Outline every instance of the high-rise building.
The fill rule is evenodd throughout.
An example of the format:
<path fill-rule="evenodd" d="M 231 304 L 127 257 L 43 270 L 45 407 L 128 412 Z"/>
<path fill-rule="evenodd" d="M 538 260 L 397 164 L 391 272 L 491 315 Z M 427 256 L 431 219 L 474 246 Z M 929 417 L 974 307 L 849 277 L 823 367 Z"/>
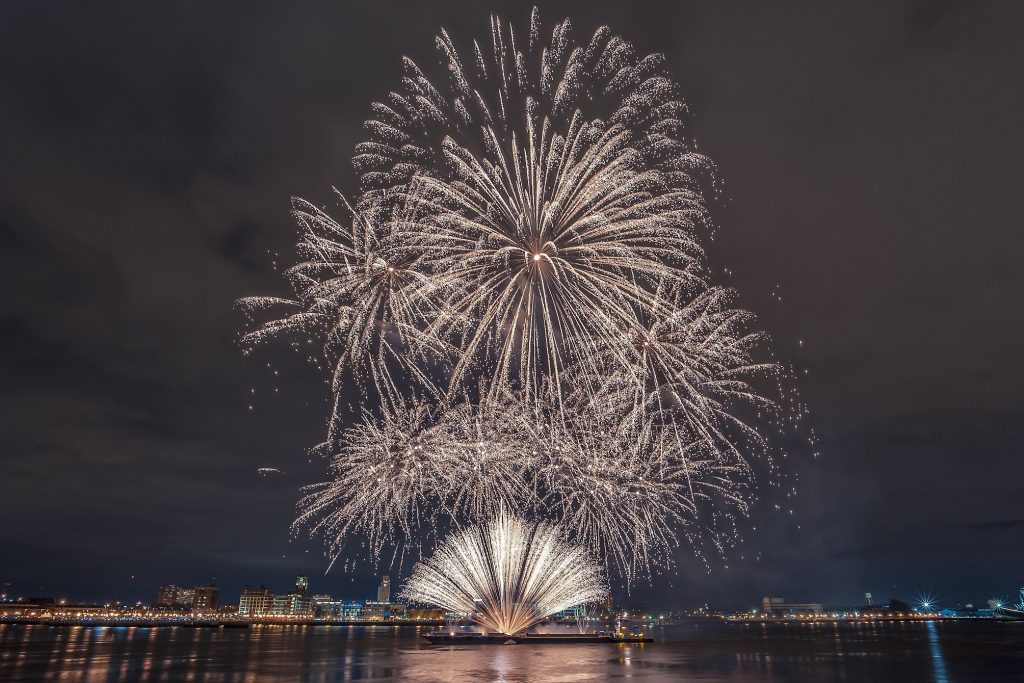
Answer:
<path fill-rule="evenodd" d="M 191 606 L 193 611 L 198 612 L 209 612 L 216 611 L 219 603 L 219 588 L 213 584 L 206 586 L 198 586 L 193 589 L 193 601 Z"/>
<path fill-rule="evenodd" d="M 301 595 L 305 595 L 308 589 L 308 577 L 301 575 L 296 577 L 295 592 Z"/>
<path fill-rule="evenodd" d="M 248 586 L 245 587 L 240 598 L 238 614 L 241 616 L 262 616 L 270 613 L 274 602 L 275 596 L 263 585 L 257 588 Z"/>
<path fill-rule="evenodd" d="M 192 609 L 194 598 L 194 590 L 185 588 L 172 584 L 160 588 L 156 605 L 159 608 L 179 610 Z"/>
<path fill-rule="evenodd" d="M 390 581 L 389 576 L 386 575 L 382 577 L 381 582 L 378 588 L 377 597 L 377 603 L 390 603 Z"/>

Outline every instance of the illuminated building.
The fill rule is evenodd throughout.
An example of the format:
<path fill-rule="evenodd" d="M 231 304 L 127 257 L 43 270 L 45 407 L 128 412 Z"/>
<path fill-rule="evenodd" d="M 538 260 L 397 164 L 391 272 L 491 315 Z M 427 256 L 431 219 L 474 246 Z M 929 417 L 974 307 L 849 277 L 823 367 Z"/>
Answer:
<path fill-rule="evenodd" d="M 312 616 L 314 612 L 314 602 L 312 598 L 306 595 L 308 588 L 308 577 L 299 575 L 296 579 L 295 588 L 285 595 L 276 595 L 273 599 L 270 614 L 276 616 Z"/>
<path fill-rule="evenodd" d="M 216 611 L 219 603 L 219 588 L 213 584 L 206 586 L 197 586 L 192 591 L 193 595 L 193 599 L 191 607 L 194 612 L 207 612 Z"/>
<path fill-rule="evenodd" d="M 275 596 L 263 585 L 257 588 L 246 586 L 240 598 L 238 612 L 239 616 L 245 616 L 249 617 L 260 616 L 270 614 L 273 606 Z"/>
<path fill-rule="evenodd" d="M 155 607 L 167 609 L 182 610 L 192 609 L 195 596 L 194 589 L 188 589 L 171 584 L 171 585 L 161 587 L 158 593 L 158 598 Z"/>
<path fill-rule="evenodd" d="M 347 601 L 340 600 L 336 601 L 317 601 L 315 606 L 317 614 L 322 617 L 344 620 L 350 620 L 354 621 L 362 618 L 364 606 L 364 601 Z"/>
<path fill-rule="evenodd" d="M 377 593 L 377 603 L 389 603 L 390 597 L 390 583 L 389 576 L 384 575 L 382 578 Z"/>
<path fill-rule="evenodd" d="M 278 616 L 311 616 L 314 612 L 314 607 L 312 599 L 296 591 L 292 591 L 285 595 L 278 595 L 274 596 L 270 612 L 271 615 Z"/>
<path fill-rule="evenodd" d="M 408 608 L 406 612 L 406 618 L 413 620 L 434 620 L 439 621 L 445 619 L 445 610 L 438 608 Z"/>
<path fill-rule="evenodd" d="M 819 603 L 786 603 L 783 597 L 770 597 L 766 596 L 762 598 L 762 609 L 765 614 L 769 616 L 786 616 L 796 614 L 822 614 L 824 611 L 823 605 Z"/>
<path fill-rule="evenodd" d="M 404 618 L 406 606 L 403 604 L 378 601 L 367 601 L 364 606 L 361 615 L 363 619 L 370 620 L 381 620 L 393 618 Z"/>

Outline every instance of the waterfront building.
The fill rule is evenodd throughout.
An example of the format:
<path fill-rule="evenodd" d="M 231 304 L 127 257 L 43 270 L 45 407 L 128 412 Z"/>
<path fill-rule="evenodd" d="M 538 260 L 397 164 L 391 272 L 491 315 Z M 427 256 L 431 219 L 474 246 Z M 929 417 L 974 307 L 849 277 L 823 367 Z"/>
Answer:
<path fill-rule="evenodd" d="M 376 601 L 367 601 L 362 611 L 362 619 L 374 621 L 395 618 L 405 618 L 406 605 L 399 603 L 395 603 Z"/>
<path fill-rule="evenodd" d="M 314 612 L 314 606 L 311 598 L 296 591 L 292 591 L 287 594 L 274 596 L 270 614 L 276 616 L 312 616 Z"/>
<path fill-rule="evenodd" d="M 445 617 L 445 610 L 438 608 L 407 608 L 406 613 L 406 618 L 412 620 L 443 620 Z"/>
<path fill-rule="evenodd" d="M 158 596 L 156 607 L 165 609 L 182 610 L 192 609 L 194 598 L 194 589 L 188 589 L 173 584 L 159 588 Z"/>
<path fill-rule="evenodd" d="M 253 617 L 266 615 L 271 613 L 275 597 L 266 587 L 262 585 L 258 588 L 246 586 L 243 591 L 239 601 L 238 612 L 239 616 Z"/>
<path fill-rule="evenodd" d="M 377 593 L 377 603 L 389 603 L 390 599 L 390 581 L 389 576 L 384 575 L 382 578 Z"/>
<path fill-rule="evenodd" d="M 824 609 L 822 603 L 788 603 L 781 597 L 770 597 L 766 596 L 762 598 L 762 609 L 764 614 L 770 616 L 786 616 L 798 614 L 812 614 L 816 615 L 824 613 Z"/>
<path fill-rule="evenodd" d="M 317 601 L 315 607 L 317 615 L 325 618 L 329 618 L 341 620 L 358 620 L 362 618 L 363 611 L 365 603 L 362 601 L 351 601 L 339 600 L 337 601 Z"/>
<path fill-rule="evenodd" d="M 216 612 L 219 602 L 219 588 L 213 584 L 206 586 L 197 586 L 192 590 L 193 596 L 193 600 L 191 606 L 192 611 L 197 612 Z"/>

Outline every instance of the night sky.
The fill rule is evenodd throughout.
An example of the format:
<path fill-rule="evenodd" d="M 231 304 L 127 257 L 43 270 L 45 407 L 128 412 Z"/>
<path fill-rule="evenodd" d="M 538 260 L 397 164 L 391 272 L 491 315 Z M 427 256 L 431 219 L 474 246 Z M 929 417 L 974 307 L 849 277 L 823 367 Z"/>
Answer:
<path fill-rule="evenodd" d="M 244 321 L 232 305 L 239 296 L 287 292 L 272 262 L 289 263 L 296 235 L 287 213 L 292 194 L 327 204 L 333 187 L 356 190 L 349 159 L 370 104 L 398 83 L 401 55 L 434 65 L 433 34 L 443 24 L 461 45 L 486 32 L 491 10 L 523 24 L 530 3 L 398 3 L 348 2 L 8 3 L 0 27 L 0 273 L 0 579 L 14 594 L 154 600 L 159 584 L 217 581 L 232 602 L 245 582 L 284 591 L 297 573 L 309 574 L 311 590 L 351 598 L 371 596 L 373 568 L 327 573 L 318 541 L 289 540 L 297 489 L 324 476 L 326 464 L 305 454 L 323 435 L 326 389 L 313 369 L 281 347 L 243 357 L 236 341 Z M 639 586 L 632 599 L 676 606 L 746 607 L 768 592 L 793 600 L 855 605 L 870 590 L 877 600 L 931 593 L 943 606 L 1012 594 L 1024 579 L 1024 404 L 1020 399 L 1024 280 L 1020 198 L 1024 180 L 1023 3 L 1001 2 L 860 3 L 634 2 L 549 2 L 540 7 L 547 26 L 568 14 L 583 35 L 605 22 L 645 52 L 663 51 L 691 109 L 699 147 L 716 160 L 727 185 L 710 262 L 770 330 L 780 355 L 800 370 L 822 456 L 788 463 L 802 479 L 792 517 L 758 510 L 742 545 L 728 561 L 681 559 L 678 575 Z M 280 467 L 284 475 L 261 477 L 258 467 Z"/>

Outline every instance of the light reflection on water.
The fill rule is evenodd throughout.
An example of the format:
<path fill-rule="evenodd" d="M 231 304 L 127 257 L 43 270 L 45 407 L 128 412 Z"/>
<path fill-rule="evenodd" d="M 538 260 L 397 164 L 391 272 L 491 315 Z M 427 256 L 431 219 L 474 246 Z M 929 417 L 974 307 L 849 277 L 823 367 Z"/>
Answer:
<path fill-rule="evenodd" d="M 939 641 L 939 637 L 935 622 L 928 621 L 927 626 L 928 640 L 930 648 L 934 671 L 934 678 L 936 683 L 948 683 L 948 678 L 945 661 L 943 657 L 942 650 Z"/>
<path fill-rule="evenodd" d="M 553 645 L 429 646 L 414 629 L 385 626 L 366 627 L 265 626 L 248 629 L 0 626 L 0 681 L 56 680 L 69 681 L 152 681 L 253 682 L 374 680 L 379 681 L 473 681 L 569 683 L 610 680 L 663 681 L 925 681 L 936 683 L 985 680 L 1024 680 L 1024 624 L 979 622 L 752 625 L 695 622 L 654 631 L 658 642 L 648 645 L 567 644 Z"/>

